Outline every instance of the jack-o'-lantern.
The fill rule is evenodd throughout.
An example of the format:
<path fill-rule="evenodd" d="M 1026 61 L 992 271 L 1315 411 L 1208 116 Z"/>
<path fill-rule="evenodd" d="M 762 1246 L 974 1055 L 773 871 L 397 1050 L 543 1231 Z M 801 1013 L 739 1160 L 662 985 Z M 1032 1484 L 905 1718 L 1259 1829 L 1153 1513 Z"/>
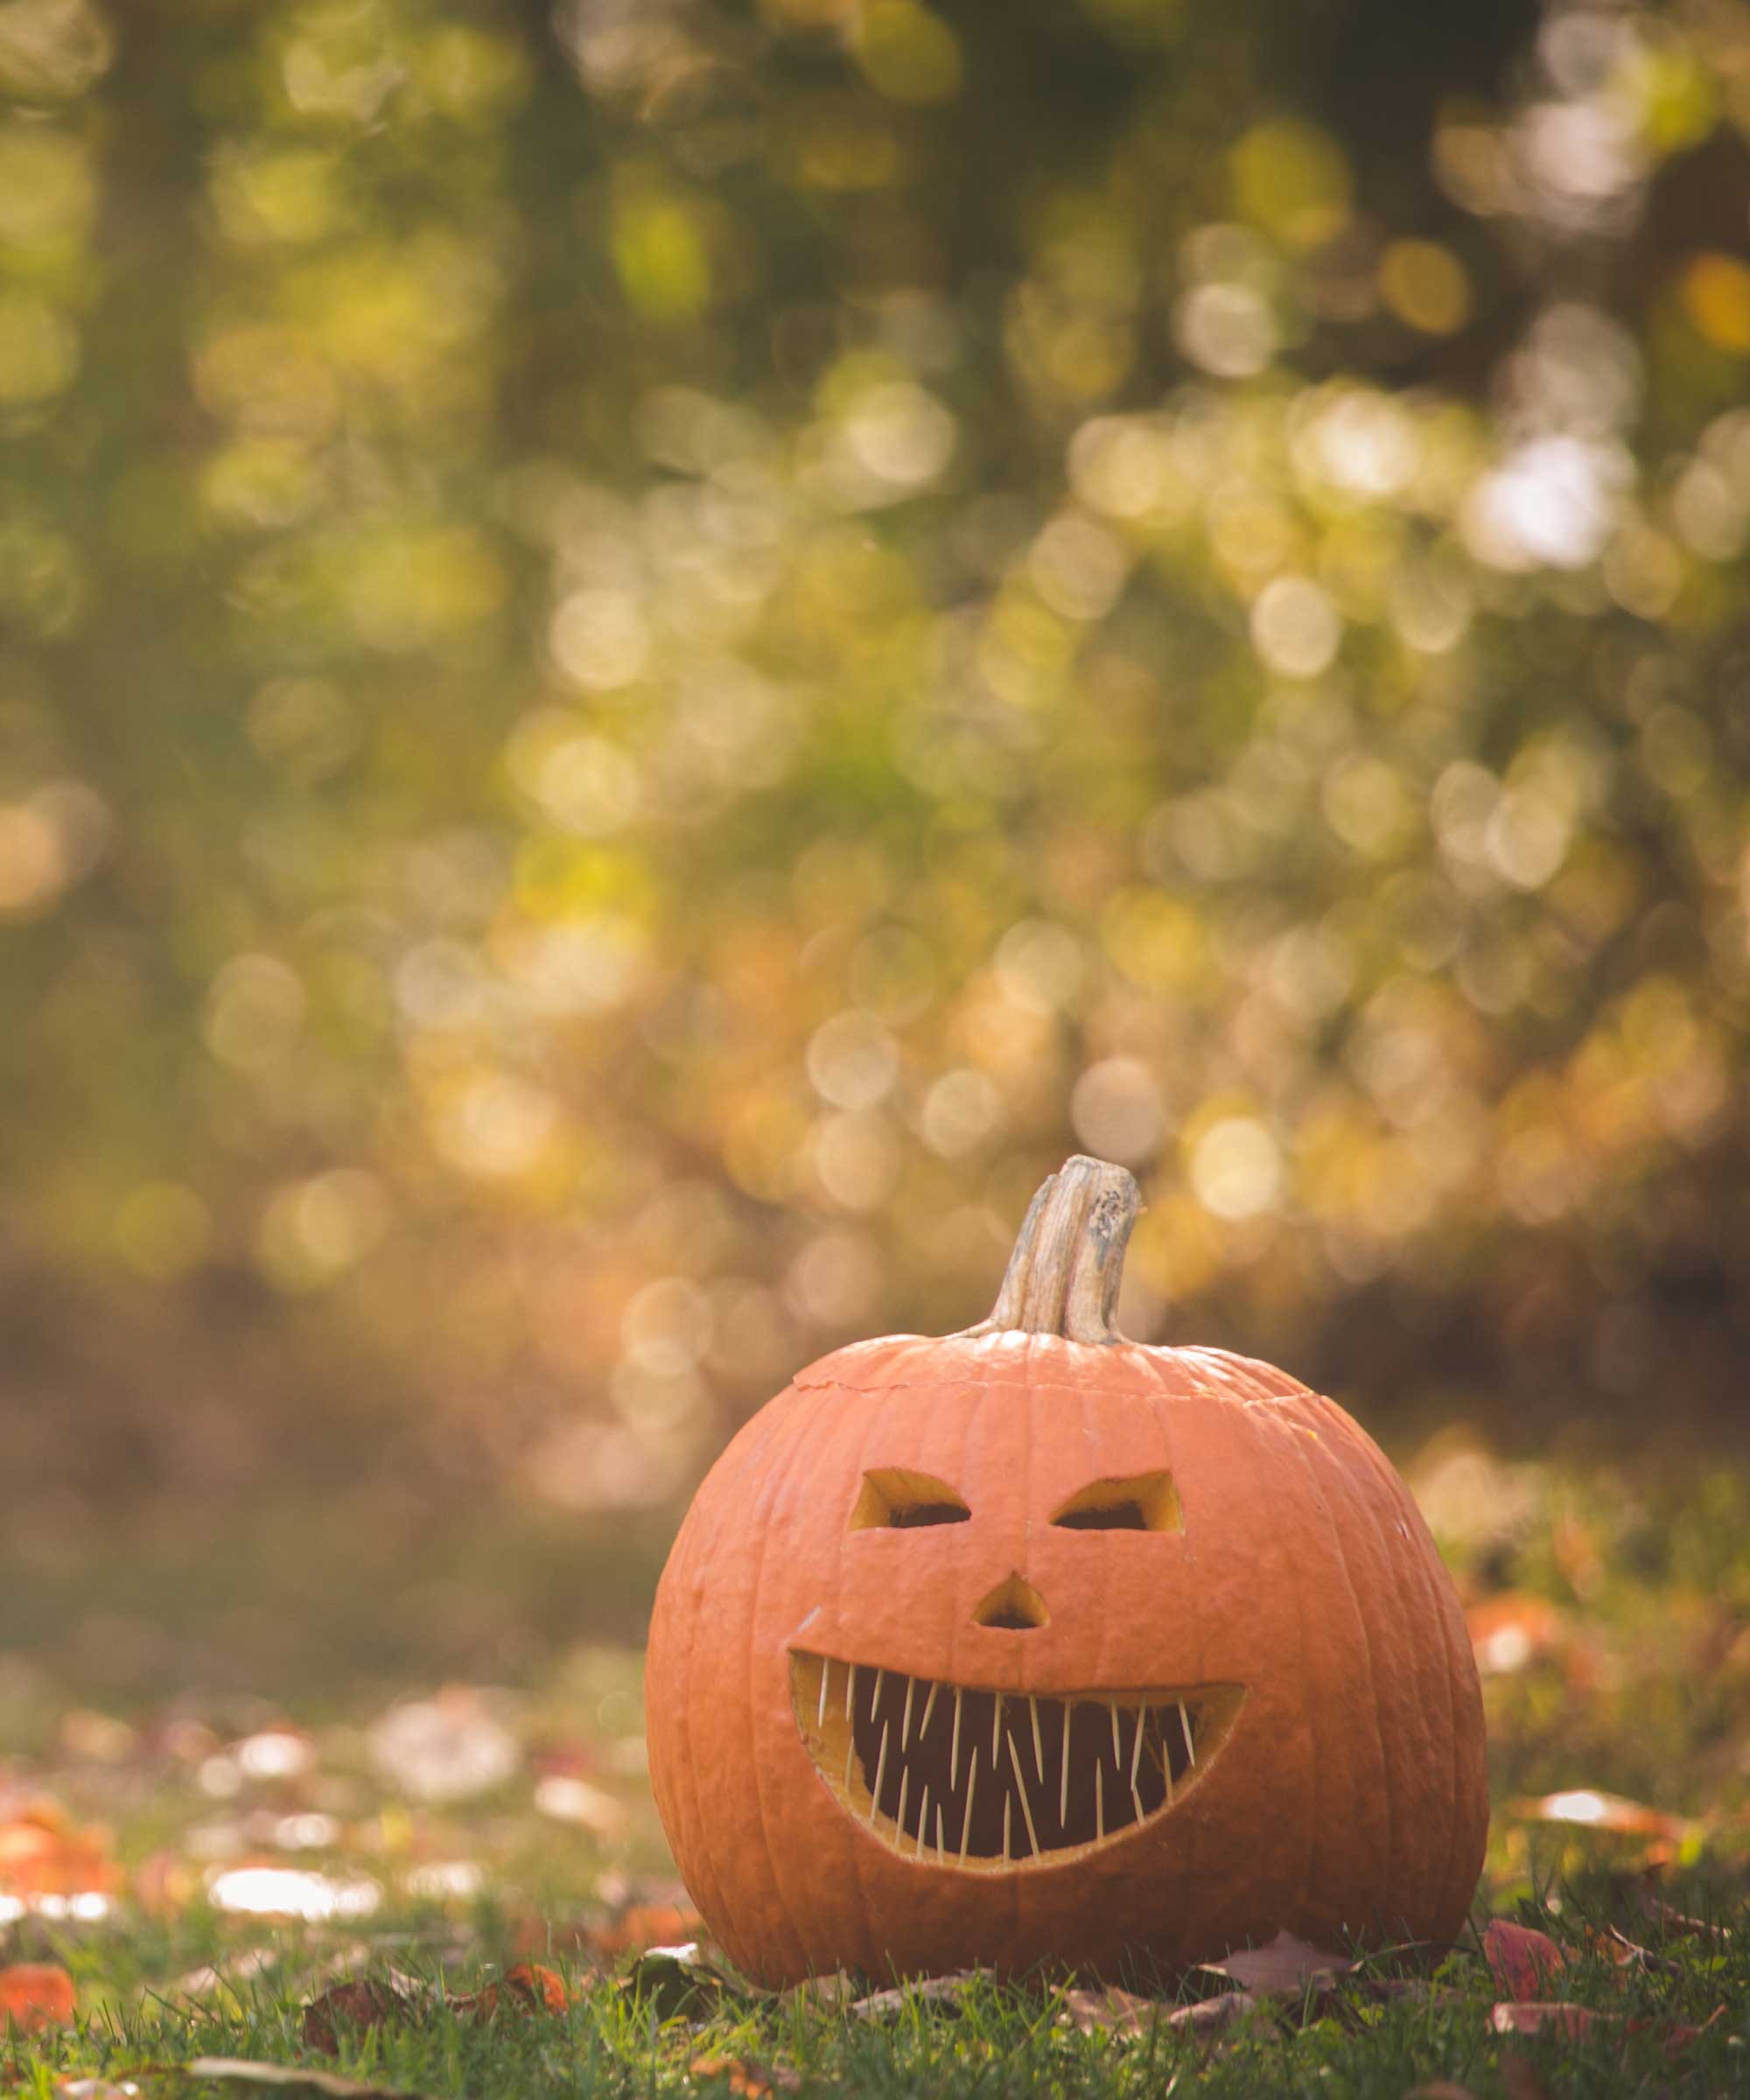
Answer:
<path fill-rule="evenodd" d="M 750 1975 L 774 1985 L 837 1968 L 912 1976 L 989 1964 L 1005 1974 L 1051 1964 L 1119 1973 L 1129 1958 L 1166 1971 L 1288 1930 L 1315 1942 L 1450 1938 L 1462 1922 L 1479 1875 L 1488 1820 L 1480 1691 L 1458 1600 L 1410 1495 L 1376 1446 L 1341 1409 L 1272 1367 L 1214 1350 L 1125 1342 L 1110 1324 L 1138 1188 L 1124 1170 L 1078 1158 L 1045 1184 L 1030 1210 L 991 1317 L 954 1337 L 891 1337 L 841 1348 L 804 1370 L 739 1432 L 696 1494 L 662 1578 L 650 1634 L 647 1701 L 651 1779 L 679 1868 L 712 1932 Z"/>

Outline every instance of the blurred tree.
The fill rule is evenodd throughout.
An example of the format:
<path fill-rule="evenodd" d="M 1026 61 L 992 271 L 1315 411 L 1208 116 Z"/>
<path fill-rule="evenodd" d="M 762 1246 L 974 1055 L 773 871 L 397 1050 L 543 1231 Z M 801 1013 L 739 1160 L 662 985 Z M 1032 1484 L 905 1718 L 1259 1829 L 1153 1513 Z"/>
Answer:
<path fill-rule="evenodd" d="M 1128 1161 L 1145 1181 L 1130 1326 L 1257 1348 L 1382 1414 L 1450 1391 L 1540 1427 L 1606 1405 L 1730 1405 L 1742 1352 L 1750 736 L 1743 587 L 1750 517 L 1750 10 L 1714 4 L 1408 10 L 1377 0 L 1032 0 L 1002 9 L 906 0 L 0 0 L 0 874 L 6 1465 L 97 1497 L 332 1461 L 397 1432 L 464 1482 L 497 1467 L 579 1508 L 659 1500 L 684 1484 L 732 1418 L 846 1334 L 972 1317 L 1031 1186 L 1071 1145 Z"/>

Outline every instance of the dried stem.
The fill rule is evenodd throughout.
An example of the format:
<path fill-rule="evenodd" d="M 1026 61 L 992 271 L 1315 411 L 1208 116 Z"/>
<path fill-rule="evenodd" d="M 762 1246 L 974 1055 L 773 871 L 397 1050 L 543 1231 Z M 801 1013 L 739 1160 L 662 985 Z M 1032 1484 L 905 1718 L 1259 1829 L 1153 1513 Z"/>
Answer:
<path fill-rule="evenodd" d="M 1013 1332 L 1057 1334 L 1078 1342 L 1103 1345 L 1123 1340 L 1112 1324 L 1128 1237 L 1141 1207 L 1139 1187 L 1127 1169 L 1078 1155 L 1043 1184 L 1029 1206 L 991 1313 L 968 1334 Z"/>

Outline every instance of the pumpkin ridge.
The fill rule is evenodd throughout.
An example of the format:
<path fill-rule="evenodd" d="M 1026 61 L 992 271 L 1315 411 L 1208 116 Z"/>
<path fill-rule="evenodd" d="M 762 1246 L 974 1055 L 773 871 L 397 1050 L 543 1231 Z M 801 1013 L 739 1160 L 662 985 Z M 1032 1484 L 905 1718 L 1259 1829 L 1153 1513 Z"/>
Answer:
<path fill-rule="evenodd" d="M 1382 1730 L 1378 1673 L 1368 1616 L 1362 1609 L 1362 1593 L 1355 1585 L 1355 1571 L 1348 1561 L 1348 1536 L 1345 1524 L 1340 1524 L 1311 1451 L 1297 1438 L 1296 1446 L 1334 1549 L 1362 1654 L 1362 1664 L 1368 1684 L 1368 1712 L 1372 1714 L 1372 1732 L 1380 1760 L 1380 1792 L 1384 1799 L 1384 1870 L 1379 1879 L 1389 1889 L 1397 1886 L 1397 1774 Z M 1352 1509 L 1355 1504 L 1346 1464 L 1352 1452 L 1347 1449 L 1330 1466 L 1333 1492 L 1345 1493 Z M 1363 1505 L 1363 1517 L 1373 1514 Z"/>

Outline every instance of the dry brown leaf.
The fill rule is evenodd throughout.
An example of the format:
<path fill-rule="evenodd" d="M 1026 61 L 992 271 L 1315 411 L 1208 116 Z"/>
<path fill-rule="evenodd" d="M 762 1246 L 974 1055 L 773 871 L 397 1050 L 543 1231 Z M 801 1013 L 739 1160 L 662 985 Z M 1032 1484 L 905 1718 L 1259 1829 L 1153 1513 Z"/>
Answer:
<path fill-rule="evenodd" d="M 1347 1956 L 1325 1951 L 1290 1933 L 1279 1932 L 1264 1946 L 1232 1952 L 1222 1962 L 1200 1964 L 1204 1970 L 1229 1978 L 1245 1990 L 1264 1994 L 1296 1995 L 1308 1987 L 1334 1981 L 1354 1968 L 1354 1961 Z"/>
<path fill-rule="evenodd" d="M 424 2100 L 424 2096 L 407 2090 L 361 2082 L 312 2068 L 225 2057 L 198 2057 L 182 2067 L 191 2077 L 286 2088 L 307 2088 L 332 2096 L 332 2100 Z"/>
<path fill-rule="evenodd" d="M 1491 1921 L 1482 1933 L 1483 1953 L 1498 1987 L 1516 2001 L 1534 2001 L 1568 1962 L 1563 1949 L 1546 1934 L 1508 1921 Z"/>
<path fill-rule="evenodd" d="M 564 2013 L 570 2003 L 570 1995 L 562 1977 L 550 1968 L 524 1961 L 514 1965 L 499 1979 L 468 1997 L 453 1997 L 448 2001 L 452 2010 L 483 2020 L 492 2018 L 500 2010 L 525 2012 Z"/>
<path fill-rule="evenodd" d="M 859 2018 L 876 2020 L 902 2012 L 912 2003 L 925 2002 L 951 2008 L 980 1982 L 989 1980 L 993 1971 L 987 1969 L 973 1969 L 873 1993 L 855 2001 L 848 2009 Z"/>
<path fill-rule="evenodd" d="M 1127 2038 L 1140 2035 L 1164 2011 L 1157 2001 L 1114 1988 L 1098 1989 L 1071 1989 L 1063 1992 L 1061 1998 L 1063 2012 L 1059 2023 L 1069 2025 L 1083 2034 L 1103 2032 Z"/>
<path fill-rule="evenodd" d="M 1249 1992 L 1236 1991 L 1176 2009 L 1166 2016 L 1166 2026 L 1173 2030 L 1202 2040 L 1214 2040 L 1263 2008 L 1264 2000 Z"/>
<path fill-rule="evenodd" d="M 763 2067 L 743 2059 L 703 2054 L 689 2062 L 689 2076 L 697 2079 L 726 2079 L 729 2090 L 746 2100 L 764 2100 L 775 2091 L 793 2091 L 802 2084 L 800 2074 L 788 2067 Z"/>
<path fill-rule="evenodd" d="M 306 2046 L 332 2055 L 338 2054 L 337 2023 L 368 2028 L 416 2019 L 430 2004 L 432 1993 L 422 1982 L 391 1970 L 383 1977 L 353 1978 L 335 1984 L 308 2002 L 303 2011 L 302 2034 Z"/>
<path fill-rule="evenodd" d="M 66 1969 L 52 1964 L 24 1963 L 0 1968 L 0 2033 L 9 2022 L 21 2034 L 35 2033 L 52 2026 L 70 2023 L 75 2016 L 76 2000 L 74 1982 Z"/>
<path fill-rule="evenodd" d="M 1488 2018 L 1492 2032 L 1502 2034 L 1557 2034 L 1567 2039 L 1578 2039 L 1600 2028 L 1618 2026 L 1620 2016 L 1598 2012 L 1569 2002 L 1540 2002 L 1514 2001 L 1495 2003 Z"/>

